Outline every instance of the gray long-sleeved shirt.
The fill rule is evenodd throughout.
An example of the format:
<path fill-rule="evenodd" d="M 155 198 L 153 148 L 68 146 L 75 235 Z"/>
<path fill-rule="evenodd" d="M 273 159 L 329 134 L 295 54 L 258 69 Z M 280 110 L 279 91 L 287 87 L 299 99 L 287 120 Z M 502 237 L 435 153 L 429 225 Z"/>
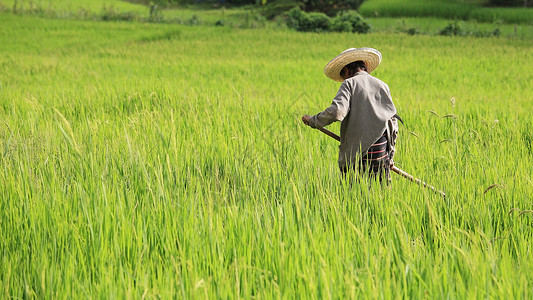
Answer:
<path fill-rule="evenodd" d="M 352 77 L 345 80 L 341 85 L 330 107 L 323 111 L 311 117 L 308 124 L 313 128 L 324 127 L 336 121 L 341 121 L 339 156 L 339 167 L 350 166 L 356 163 L 361 157 L 365 155 L 369 148 L 385 131 L 388 128 L 396 126 L 396 134 L 397 132 L 397 124 L 395 119 L 396 109 L 393 103 L 389 88 L 387 84 L 365 72 L 363 71 L 357 73 Z"/>

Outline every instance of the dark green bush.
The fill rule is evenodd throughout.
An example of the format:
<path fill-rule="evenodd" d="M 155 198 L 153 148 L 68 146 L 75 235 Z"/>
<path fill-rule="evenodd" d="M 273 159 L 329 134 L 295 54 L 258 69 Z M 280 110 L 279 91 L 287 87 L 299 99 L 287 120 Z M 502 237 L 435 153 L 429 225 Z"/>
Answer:
<path fill-rule="evenodd" d="M 420 34 L 419 30 L 416 28 L 413 27 L 406 30 L 407 35 L 408 34 L 411 35 L 415 35 Z"/>
<path fill-rule="evenodd" d="M 149 22 L 158 23 L 163 21 L 163 18 L 161 10 L 159 6 L 153 2 L 150 3 L 149 12 L 149 16 L 148 20 Z"/>
<path fill-rule="evenodd" d="M 464 30 L 458 23 L 458 22 L 448 24 L 444 29 L 439 32 L 440 35 L 451 36 L 464 36 L 485 37 L 500 36 L 501 32 L 499 28 L 495 28 L 495 29 L 491 31 L 477 30 Z"/>
<path fill-rule="evenodd" d="M 365 22 L 361 16 L 355 11 L 351 10 L 341 12 L 333 19 L 332 24 L 332 31 L 348 31 L 356 33 L 365 33 L 369 32 L 371 28 L 369 24 Z M 348 24 L 350 24 L 350 29 L 348 30 Z"/>
<path fill-rule="evenodd" d="M 231 5 L 235 5 L 239 6 L 244 5 L 252 5 L 259 4 L 262 2 L 257 2 L 257 0 L 225 0 L 224 2 Z"/>
<path fill-rule="evenodd" d="M 287 24 L 289 28 L 292 28 L 298 31 L 309 32 L 316 32 L 329 31 L 330 24 L 330 20 L 328 16 L 322 13 L 307 13 L 303 11 L 299 8 L 294 8 L 287 13 Z"/>
<path fill-rule="evenodd" d="M 287 13 L 287 24 L 289 28 L 292 28 L 298 31 L 311 32 L 323 32 L 327 31 L 348 32 L 367 33 L 370 29 L 370 25 L 364 21 L 356 11 L 350 11 L 344 12 L 332 19 L 325 15 L 327 14 L 314 12 L 308 13 L 298 8 L 294 8 Z"/>
<path fill-rule="evenodd" d="M 112 6 L 107 6 L 103 5 L 102 11 L 100 17 L 103 21 L 135 21 L 139 19 L 138 15 L 132 12 L 122 12 Z"/>
<path fill-rule="evenodd" d="M 489 3 L 490 5 L 495 6 L 514 7 L 521 7 L 519 6 L 526 7 L 530 7 L 533 5 L 533 1 L 531 0 L 490 0 Z"/>
<path fill-rule="evenodd" d="M 351 32 L 352 30 L 352 25 L 351 23 L 347 21 L 343 21 L 338 18 L 334 18 L 331 23 L 330 29 L 332 30 L 330 31 L 343 32 Z"/>
<path fill-rule="evenodd" d="M 185 24 L 194 26 L 197 25 L 201 25 L 202 23 L 202 21 L 198 15 L 194 14 L 190 19 L 185 22 L 187 23 Z"/>
<path fill-rule="evenodd" d="M 300 9 L 296 7 L 287 12 L 287 26 L 298 31 L 302 31 L 301 28 L 303 28 L 305 23 L 309 22 L 308 19 L 308 15 Z"/>
<path fill-rule="evenodd" d="M 309 32 L 310 31 L 318 32 L 329 31 L 330 27 L 330 19 L 326 14 L 318 12 L 310 12 L 312 13 L 308 13 L 310 22 L 308 25 Z"/>
<path fill-rule="evenodd" d="M 461 35 L 463 32 L 461 28 L 457 22 L 453 23 L 451 23 L 442 30 L 441 30 L 439 34 L 441 35 L 448 36 L 452 36 Z"/>
<path fill-rule="evenodd" d="M 322 12 L 330 16 L 334 16 L 341 11 L 348 10 L 354 10 L 358 9 L 361 4 L 362 4 L 363 0 L 333 0 L 329 1 L 319 0 L 302 0 L 303 7 L 306 12 Z"/>
<path fill-rule="evenodd" d="M 262 6 L 260 9 L 262 15 L 271 20 L 279 16 L 283 16 L 287 12 L 296 7 L 300 7 L 302 1 L 294 0 L 277 0 L 273 1 L 267 1 L 267 4 Z"/>
<path fill-rule="evenodd" d="M 320 12 L 325 14 L 329 17 L 333 17 L 341 12 L 351 10 L 357 10 L 364 0 L 288 0 L 255 0 L 259 3 L 265 4 L 262 8 L 264 14 L 269 20 L 288 11 L 293 8 L 297 7 L 301 8 L 305 12 Z"/>

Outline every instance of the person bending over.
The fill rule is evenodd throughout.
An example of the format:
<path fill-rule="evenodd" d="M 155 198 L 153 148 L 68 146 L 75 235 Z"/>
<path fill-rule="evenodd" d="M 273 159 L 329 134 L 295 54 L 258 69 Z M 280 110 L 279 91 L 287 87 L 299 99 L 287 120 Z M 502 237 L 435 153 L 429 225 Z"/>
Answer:
<path fill-rule="evenodd" d="M 370 74 L 381 62 L 382 55 L 378 50 L 371 48 L 351 48 L 344 51 L 329 62 L 324 69 L 324 73 L 331 79 L 342 82 L 340 87 L 330 106 L 323 111 L 313 116 L 305 115 L 301 118 L 303 122 L 313 128 L 320 128 L 337 121 L 341 121 L 339 154 L 338 161 L 341 172 L 345 175 L 348 171 L 357 169 L 361 173 L 368 173 L 373 177 L 377 177 L 381 182 L 390 180 L 390 169 L 393 163 L 396 140 L 398 134 L 397 113 L 388 85 Z"/>

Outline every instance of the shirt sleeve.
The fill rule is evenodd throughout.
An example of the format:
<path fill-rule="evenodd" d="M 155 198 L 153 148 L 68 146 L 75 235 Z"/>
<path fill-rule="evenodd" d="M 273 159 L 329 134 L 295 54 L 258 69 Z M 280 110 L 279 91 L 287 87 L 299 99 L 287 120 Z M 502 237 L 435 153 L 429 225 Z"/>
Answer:
<path fill-rule="evenodd" d="M 320 128 L 328 125 L 336 121 L 341 121 L 345 118 L 349 111 L 350 107 L 350 101 L 352 93 L 352 89 L 350 85 L 346 79 L 341 85 L 335 97 L 332 102 L 331 106 L 325 110 L 315 115 L 310 118 L 309 123 L 310 127 L 315 128 Z"/>

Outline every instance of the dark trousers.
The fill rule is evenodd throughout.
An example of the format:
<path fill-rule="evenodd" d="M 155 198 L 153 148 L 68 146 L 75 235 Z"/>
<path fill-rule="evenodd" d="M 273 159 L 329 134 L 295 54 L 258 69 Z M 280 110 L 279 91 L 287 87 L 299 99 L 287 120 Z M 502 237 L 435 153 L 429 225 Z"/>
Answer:
<path fill-rule="evenodd" d="M 342 173 L 345 178 L 349 170 L 353 170 L 357 167 L 359 174 L 367 174 L 373 180 L 378 179 L 382 185 L 384 181 L 387 185 L 390 180 L 390 160 L 388 142 L 386 132 L 371 146 L 367 152 L 361 159 L 359 163 L 341 168 Z"/>

